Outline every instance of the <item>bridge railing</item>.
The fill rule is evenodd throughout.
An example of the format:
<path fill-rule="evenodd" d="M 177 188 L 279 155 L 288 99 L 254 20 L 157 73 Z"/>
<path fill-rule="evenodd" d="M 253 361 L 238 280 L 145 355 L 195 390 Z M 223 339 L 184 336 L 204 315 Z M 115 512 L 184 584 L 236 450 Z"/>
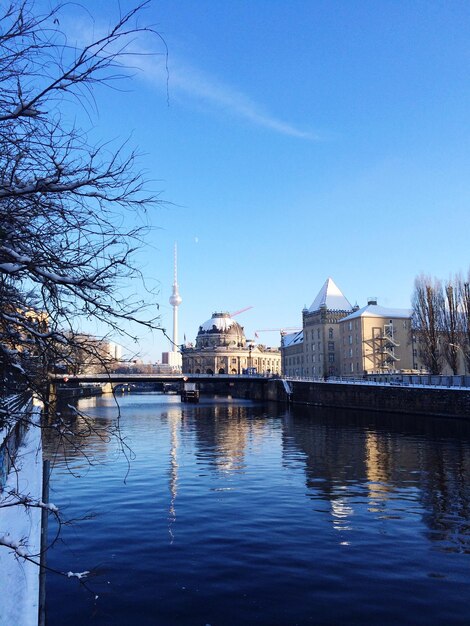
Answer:
<path fill-rule="evenodd" d="M 340 384 L 395 387 L 394 386 L 429 388 L 441 388 L 470 391 L 470 376 L 446 376 L 424 375 L 373 375 L 365 378 L 343 377 L 339 376 L 323 377 L 291 376 L 285 378 L 290 381 L 311 382 L 329 384 L 335 383 Z"/>

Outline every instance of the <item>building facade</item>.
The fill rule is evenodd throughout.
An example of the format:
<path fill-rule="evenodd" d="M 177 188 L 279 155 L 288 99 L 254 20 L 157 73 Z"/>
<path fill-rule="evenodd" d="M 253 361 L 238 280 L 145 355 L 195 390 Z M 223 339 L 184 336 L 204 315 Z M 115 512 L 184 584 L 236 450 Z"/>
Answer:
<path fill-rule="evenodd" d="M 309 308 L 302 311 L 302 329 L 301 334 L 286 335 L 283 339 L 281 347 L 284 374 L 288 376 L 317 377 L 338 376 L 341 372 L 341 358 L 339 328 L 340 321 L 354 311 L 353 307 L 331 278 L 328 278 L 320 290 Z"/>
<path fill-rule="evenodd" d="M 411 320 L 412 312 L 408 309 L 396 309 L 379 306 L 376 299 L 371 299 L 366 306 L 354 312 L 340 321 L 341 375 L 358 377 L 374 373 L 391 373 L 401 371 L 411 371 L 417 368 L 416 351 L 413 345 L 411 329 Z"/>
<path fill-rule="evenodd" d="M 281 355 L 279 349 L 258 345 L 246 339 L 243 327 L 230 317 L 230 313 L 222 312 L 215 312 L 211 318 L 199 327 L 195 345 L 189 344 L 182 346 L 182 363 L 183 373 L 194 374 L 225 374 L 238 375 L 246 373 L 254 373 L 264 375 L 279 375 L 281 371 Z"/>
<path fill-rule="evenodd" d="M 303 347 L 303 331 L 298 331 L 298 332 L 282 335 L 281 340 L 282 371 L 285 376 L 292 377 L 300 376 L 304 366 Z"/>

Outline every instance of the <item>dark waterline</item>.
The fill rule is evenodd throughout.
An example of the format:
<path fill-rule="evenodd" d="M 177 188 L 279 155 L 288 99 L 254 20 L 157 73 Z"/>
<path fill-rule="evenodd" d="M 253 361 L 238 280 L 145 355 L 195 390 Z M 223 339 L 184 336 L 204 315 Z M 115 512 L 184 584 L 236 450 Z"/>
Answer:
<path fill-rule="evenodd" d="M 62 540 L 49 551 L 48 565 L 59 570 L 79 572 L 93 568 L 95 575 L 87 580 L 93 594 L 70 580 L 49 574 L 47 584 L 48 626 L 118 625 L 174 625 L 415 624 L 470 624 L 470 425 L 465 422 L 299 408 L 286 409 L 276 405 L 257 405 L 242 401 L 206 400 L 199 405 L 181 405 L 178 397 L 144 394 L 122 397 L 121 430 L 135 457 L 128 463 L 115 440 L 107 441 L 93 434 L 85 442 L 85 451 L 97 464 L 90 467 L 80 455 L 57 453 L 51 487 L 51 499 L 70 519 L 97 514 L 62 530 Z M 82 402 L 100 427 L 116 417 L 112 400 L 105 397 Z M 57 450 L 55 440 L 45 443 L 48 456 Z"/>

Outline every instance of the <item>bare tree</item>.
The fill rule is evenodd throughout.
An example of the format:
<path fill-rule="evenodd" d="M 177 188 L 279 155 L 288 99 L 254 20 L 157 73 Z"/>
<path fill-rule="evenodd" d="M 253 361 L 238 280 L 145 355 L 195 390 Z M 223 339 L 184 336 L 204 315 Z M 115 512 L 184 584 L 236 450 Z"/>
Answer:
<path fill-rule="evenodd" d="M 459 277 L 458 282 L 458 286 L 460 305 L 460 318 L 461 326 L 460 341 L 465 361 L 466 368 L 470 373 L 470 269 L 465 280 Z"/>
<path fill-rule="evenodd" d="M 417 339 L 419 355 L 426 369 L 432 374 L 440 374 L 442 369 L 442 356 L 439 341 L 443 326 L 443 320 L 444 300 L 440 281 L 423 275 L 416 278 L 412 300 L 413 315 L 412 313 L 413 333 Z"/>
<path fill-rule="evenodd" d="M 47 376 L 53 363 L 64 362 L 79 351 L 100 355 L 94 344 L 85 345 L 81 331 L 82 320 L 94 319 L 111 333 L 129 333 L 127 322 L 138 323 L 148 328 L 158 328 L 157 320 L 146 313 L 142 296 L 125 298 L 123 294 L 127 284 L 143 284 L 139 269 L 134 263 L 134 253 L 141 245 L 146 229 L 145 220 L 138 218 L 135 227 L 128 228 L 129 217 L 141 216 L 157 199 L 136 167 L 136 153 L 128 148 L 126 142 L 114 149 L 110 143 L 95 144 L 65 113 L 73 103 L 90 114 L 94 105 L 93 90 L 97 84 L 107 84 L 126 76 L 131 42 L 137 35 L 154 30 L 139 25 L 139 16 L 146 2 L 120 17 L 114 27 L 94 41 L 79 48 L 70 45 L 65 34 L 60 29 L 60 6 L 42 15 L 37 14 L 32 0 L 14 0 L 1 6 L 0 23 L 0 398 L 12 387 L 34 391 L 47 403 Z M 111 433 L 101 433 L 93 420 L 81 420 L 80 437 L 74 439 L 65 417 L 58 414 L 40 425 L 44 429 L 52 429 L 65 446 L 77 450 L 88 432 L 108 437 Z M 21 494 L 13 494 L 8 505 L 32 506 Z M 145 300 L 155 312 L 156 306 L 153 296 L 147 292 Z M 0 426 L 6 426 L 4 413 L 0 418 Z"/>
<path fill-rule="evenodd" d="M 59 31 L 58 8 L 39 16 L 33 12 L 33 4 L 27 0 L 13 2 L 5 9 L 0 22 L 0 361 L 3 371 L 16 367 L 17 373 L 38 390 L 36 376 L 48 361 L 59 358 L 63 348 L 75 344 L 80 320 L 93 318 L 113 332 L 123 332 L 127 320 L 155 327 L 155 319 L 142 317 L 143 299 L 123 299 L 121 287 L 132 279 L 140 279 L 140 271 L 133 263 L 133 253 L 141 246 L 145 224 L 127 230 L 124 212 L 141 213 L 157 199 L 145 191 L 145 180 L 135 169 L 136 154 L 124 145 L 113 151 L 107 144 L 95 145 L 89 141 L 87 135 L 65 118 L 62 109 L 63 101 L 90 102 L 93 87 L 98 83 L 107 83 L 123 76 L 121 59 L 130 53 L 128 46 L 131 38 L 147 29 L 138 26 L 135 19 L 145 3 L 121 17 L 116 25 L 98 40 L 79 49 L 70 47 L 64 34 Z"/>
<path fill-rule="evenodd" d="M 444 290 L 445 295 L 442 299 L 443 308 L 442 315 L 443 322 L 442 345 L 445 358 L 454 375 L 458 375 L 459 357 L 460 346 L 459 345 L 461 332 L 460 331 L 461 322 L 459 309 L 460 303 L 460 296 L 458 287 L 451 278 L 446 282 Z"/>

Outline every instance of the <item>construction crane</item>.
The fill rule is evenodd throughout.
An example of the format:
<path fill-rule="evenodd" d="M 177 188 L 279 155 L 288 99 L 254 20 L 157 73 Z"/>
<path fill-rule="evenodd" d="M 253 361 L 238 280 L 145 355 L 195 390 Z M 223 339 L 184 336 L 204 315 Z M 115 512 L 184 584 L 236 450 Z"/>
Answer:
<path fill-rule="evenodd" d="M 233 317 L 242 313 L 253 308 L 253 306 L 249 306 L 242 309 L 236 311 L 232 313 L 230 313 L 230 317 Z"/>
<path fill-rule="evenodd" d="M 261 329 L 255 330 L 255 335 L 256 337 L 258 333 L 263 332 L 280 332 L 281 336 L 287 334 L 287 333 L 292 331 L 293 332 L 302 330 L 301 328 L 297 327 L 285 327 L 283 328 L 279 328 Z"/>

